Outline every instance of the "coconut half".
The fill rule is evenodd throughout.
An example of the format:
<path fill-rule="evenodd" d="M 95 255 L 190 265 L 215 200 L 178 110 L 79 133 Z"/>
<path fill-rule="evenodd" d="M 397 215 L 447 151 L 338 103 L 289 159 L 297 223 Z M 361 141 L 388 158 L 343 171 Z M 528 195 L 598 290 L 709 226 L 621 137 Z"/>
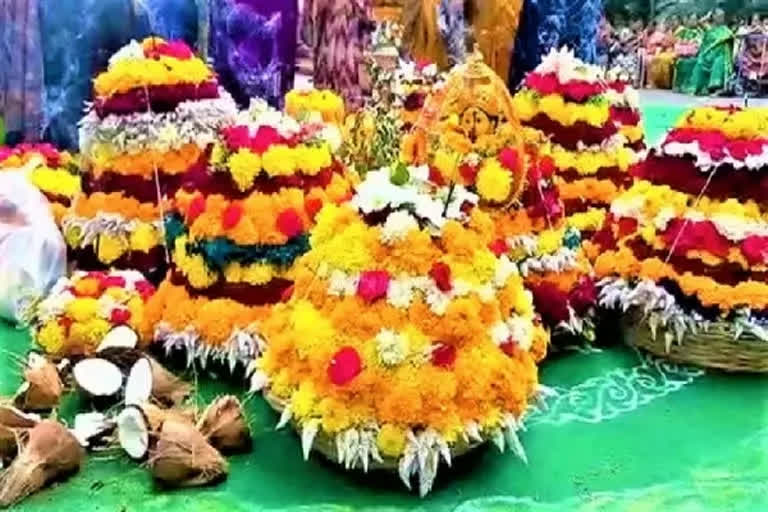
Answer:
<path fill-rule="evenodd" d="M 17 405 L 24 410 L 41 411 L 49 410 L 57 406 L 63 392 L 63 385 L 57 367 L 44 357 L 32 351 L 29 356 L 24 373 L 25 381 L 16 392 L 15 400 Z"/>
<path fill-rule="evenodd" d="M 137 347 L 138 343 L 138 334 L 128 326 L 122 325 L 114 328 L 106 334 L 101 343 L 97 349 L 97 353 L 103 351 L 104 349 L 117 347 L 133 349 Z"/>
<path fill-rule="evenodd" d="M 99 412 L 80 413 L 74 418 L 74 427 L 70 430 L 82 447 L 87 448 L 95 442 L 112 431 L 115 427 L 115 422 Z"/>
<path fill-rule="evenodd" d="M 30 429 L 37 425 L 41 420 L 41 416 L 34 414 L 28 414 L 10 405 L 0 405 L 0 425 L 13 429 Z"/>
<path fill-rule="evenodd" d="M 123 375 L 119 368 L 114 364 L 104 359 L 96 358 L 82 360 L 73 367 L 73 376 L 78 386 L 84 391 L 90 395 L 96 397 L 109 397 L 113 396 L 119 392 L 123 384 Z"/>
<path fill-rule="evenodd" d="M 130 457 L 136 460 L 144 459 L 149 449 L 149 428 L 147 418 L 140 408 L 135 406 L 129 406 L 120 413 L 117 418 L 117 427 L 118 441 L 120 445 Z"/>
<path fill-rule="evenodd" d="M 125 392 L 125 401 L 126 405 L 140 405 L 148 401 L 151 397 L 153 384 L 153 370 L 151 362 L 148 358 L 144 358 L 137 361 L 130 370 L 126 383 Z"/>

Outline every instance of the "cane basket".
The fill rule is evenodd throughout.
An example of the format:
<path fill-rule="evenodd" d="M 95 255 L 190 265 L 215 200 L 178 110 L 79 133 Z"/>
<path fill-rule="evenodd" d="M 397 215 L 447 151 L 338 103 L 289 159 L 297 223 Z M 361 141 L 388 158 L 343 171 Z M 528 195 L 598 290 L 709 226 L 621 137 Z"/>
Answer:
<path fill-rule="evenodd" d="M 332 437 L 320 429 L 315 438 L 312 449 L 317 452 L 330 461 L 337 463 L 339 462 L 336 445 Z M 382 470 L 397 474 L 399 465 L 399 459 L 388 457 L 382 455 L 382 462 L 371 461 L 369 465 L 369 470 Z M 468 453 L 473 450 L 481 446 L 484 442 L 475 442 L 467 443 L 461 440 L 451 447 L 451 458 L 454 459 Z M 268 403 L 276 412 L 281 413 L 285 407 L 284 401 L 267 391 L 263 395 Z M 362 470 L 358 465 L 355 469 Z"/>
<path fill-rule="evenodd" d="M 658 327 L 655 338 L 648 324 L 638 315 L 627 315 L 623 320 L 622 324 L 625 341 L 658 356 L 676 362 L 733 372 L 768 373 L 768 343 L 747 332 L 742 333 L 738 338 L 734 338 L 731 326 L 725 322 L 712 322 L 707 332 L 687 333 L 680 343 L 673 341 L 667 350 L 664 328 Z"/>

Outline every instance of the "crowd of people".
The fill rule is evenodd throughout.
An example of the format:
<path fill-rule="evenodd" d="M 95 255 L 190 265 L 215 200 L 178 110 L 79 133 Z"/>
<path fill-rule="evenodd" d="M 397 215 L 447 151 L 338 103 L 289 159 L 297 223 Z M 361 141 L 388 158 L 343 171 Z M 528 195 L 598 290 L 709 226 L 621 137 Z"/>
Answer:
<path fill-rule="evenodd" d="M 755 14 L 748 19 L 736 18 L 728 21 L 723 11 L 718 9 L 704 16 L 690 15 L 686 17 L 671 16 L 652 20 L 646 23 L 639 19 L 604 18 L 601 25 L 600 40 L 602 64 L 619 72 L 638 86 L 662 89 L 673 89 L 678 92 L 697 95 L 760 94 L 768 83 L 768 18 Z"/>

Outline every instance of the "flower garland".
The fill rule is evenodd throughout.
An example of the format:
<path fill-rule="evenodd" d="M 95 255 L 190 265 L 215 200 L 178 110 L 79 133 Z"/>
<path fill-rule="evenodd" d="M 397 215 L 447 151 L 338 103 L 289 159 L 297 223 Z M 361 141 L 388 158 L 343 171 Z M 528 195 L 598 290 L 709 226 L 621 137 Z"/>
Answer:
<path fill-rule="evenodd" d="M 114 326 L 126 325 L 138 332 L 141 346 L 150 340 L 151 333 L 145 318 L 145 302 L 154 294 L 154 287 L 139 273 L 134 271 L 86 272 L 77 271 L 69 278 L 61 278 L 54 286 L 49 294 L 35 307 L 32 335 L 40 347 L 47 353 L 62 357 L 89 354 L 95 351 L 102 339 Z"/>
<path fill-rule="evenodd" d="M 0 146 L 0 169 L 12 169 L 21 168 L 26 166 L 34 160 L 33 167 L 44 166 L 54 168 L 67 166 L 72 161 L 72 157 L 66 152 L 60 152 L 55 147 L 50 144 L 45 143 L 43 144 L 20 144 L 14 147 Z"/>
<path fill-rule="evenodd" d="M 315 113 L 319 115 L 323 122 L 337 125 L 341 125 L 344 121 L 345 115 L 345 107 L 343 99 L 331 90 L 297 90 L 295 89 L 288 92 L 285 97 L 285 112 L 289 115 L 297 119 L 304 119 L 310 117 Z"/>

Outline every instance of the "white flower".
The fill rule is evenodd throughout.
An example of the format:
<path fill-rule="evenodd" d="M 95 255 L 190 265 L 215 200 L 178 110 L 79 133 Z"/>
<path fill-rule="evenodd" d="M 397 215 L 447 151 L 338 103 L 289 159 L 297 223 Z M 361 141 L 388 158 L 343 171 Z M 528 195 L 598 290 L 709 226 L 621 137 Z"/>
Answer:
<path fill-rule="evenodd" d="M 419 166 L 410 166 L 408 169 L 411 181 L 415 181 L 424 183 L 429 181 L 429 166 L 425 165 Z"/>
<path fill-rule="evenodd" d="M 414 280 L 406 277 L 404 278 L 391 280 L 387 292 L 387 301 L 391 306 L 403 309 L 409 308 L 413 299 L 415 283 Z"/>
<path fill-rule="evenodd" d="M 473 288 L 472 284 L 460 278 L 453 279 L 452 288 L 452 293 L 453 297 L 462 297 L 468 295 L 472 292 Z"/>
<path fill-rule="evenodd" d="M 409 347 L 407 337 L 388 329 L 382 329 L 375 338 L 378 356 L 380 361 L 386 366 L 394 366 L 399 364 L 405 360 L 408 354 Z"/>
<path fill-rule="evenodd" d="M 343 142 L 342 136 L 341 132 L 337 126 L 329 124 L 326 124 L 320 133 L 320 137 L 328 143 L 330 147 L 331 152 L 335 154 L 339 149 Z"/>
<path fill-rule="evenodd" d="M 502 288 L 506 284 L 510 277 L 517 274 L 518 272 L 517 266 L 510 260 L 506 254 L 503 254 L 497 261 L 494 278 L 494 285 L 498 288 Z"/>
<path fill-rule="evenodd" d="M 491 329 L 490 334 L 493 341 L 496 345 L 500 345 L 506 342 L 510 338 L 511 334 L 510 328 L 503 322 L 497 322 Z"/>
<path fill-rule="evenodd" d="M 426 283 L 422 289 L 425 295 L 425 300 L 429 306 L 431 311 L 441 317 L 445 312 L 451 300 L 450 295 L 444 293 L 437 288 L 433 281 L 429 283 Z"/>
<path fill-rule="evenodd" d="M 411 214 L 406 211 L 399 210 L 389 214 L 385 222 L 380 231 L 380 238 L 383 244 L 389 244 L 404 241 L 410 231 L 419 229 L 417 221 Z"/>
<path fill-rule="evenodd" d="M 121 48 L 110 57 L 108 63 L 108 67 L 111 68 L 119 61 L 133 59 L 145 59 L 144 51 L 142 45 L 135 40 L 131 40 L 129 43 Z"/>
<path fill-rule="evenodd" d="M 330 295 L 343 297 L 355 295 L 357 288 L 359 276 L 351 276 L 346 274 L 340 270 L 336 269 L 331 272 L 329 280 L 329 285 L 328 294 Z"/>
<path fill-rule="evenodd" d="M 493 301 L 495 297 L 495 292 L 493 286 L 489 283 L 487 283 L 477 288 L 477 293 L 480 299 L 484 303 L 489 303 Z"/>
<path fill-rule="evenodd" d="M 527 351 L 531 348 L 533 340 L 533 325 L 530 319 L 524 318 L 520 316 L 516 316 L 511 318 L 506 322 L 510 330 L 510 338 L 517 343 L 520 348 Z"/>

